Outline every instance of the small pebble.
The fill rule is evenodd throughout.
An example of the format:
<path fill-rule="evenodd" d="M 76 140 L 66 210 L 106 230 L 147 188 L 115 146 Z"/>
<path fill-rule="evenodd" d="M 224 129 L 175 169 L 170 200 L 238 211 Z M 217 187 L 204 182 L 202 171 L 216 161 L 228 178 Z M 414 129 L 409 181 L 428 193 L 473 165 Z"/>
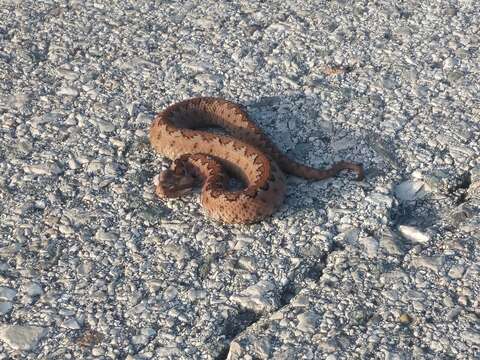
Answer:
<path fill-rule="evenodd" d="M 430 240 L 430 236 L 427 234 L 412 226 L 405 225 L 401 225 L 397 228 L 402 236 L 411 241 L 417 243 L 426 243 Z"/>

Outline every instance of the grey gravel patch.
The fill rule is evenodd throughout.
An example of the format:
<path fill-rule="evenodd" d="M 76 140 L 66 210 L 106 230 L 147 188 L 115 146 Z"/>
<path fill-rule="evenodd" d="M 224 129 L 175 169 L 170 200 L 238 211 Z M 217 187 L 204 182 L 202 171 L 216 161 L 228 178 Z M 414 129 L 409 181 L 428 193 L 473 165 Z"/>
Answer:
<path fill-rule="evenodd" d="M 475 2 L 443 2 L 441 6 L 411 2 L 290 1 L 286 2 L 215 2 L 207 0 L 198 5 L 191 1 L 114 3 L 3 1 L 0 10 L 0 280 L 1 358 L 35 358 L 216 359 L 235 358 L 314 359 L 373 358 L 470 359 L 479 358 L 480 192 L 478 81 L 478 7 Z M 273 217 L 252 226 L 223 226 L 206 218 L 195 192 L 180 199 L 159 200 L 154 193 L 153 178 L 170 163 L 155 154 L 148 143 L 148 129 L 155 114 L 173 102 L 200 95 L 221 96 L 244 105 L 251 116 L 285 153 L 304 163 L 322 168 L 342 159 L 364 163 L 367 179 L 356 183 L 348 171 L 332 179 L 315 182 L 287 176 L 288 190 L 285 203 Z"/>
<path fill-rule="evenodd" d="M 466 331 L 462 334 L 464 339 L 472 344 L 476 345 L 480 345 L 480 332 L 471 330 L 470 331 Z"/>

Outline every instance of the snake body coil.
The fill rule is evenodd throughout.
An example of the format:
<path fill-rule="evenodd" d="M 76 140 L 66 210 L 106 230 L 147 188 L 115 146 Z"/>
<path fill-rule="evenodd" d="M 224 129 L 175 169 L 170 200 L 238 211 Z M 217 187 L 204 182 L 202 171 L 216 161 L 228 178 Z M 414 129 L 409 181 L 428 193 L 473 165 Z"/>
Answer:
<path fill-rule="evenodd" d="M 309 179 L 322 180 L 333 176 L 343 170 L 348 169 L 355 171 L 360 179 L 364 177 L 362 165 L 344 161 L 339 162 L 327 169 L 316 169 L 298 163 L 285 156 L 249 118 L 247 113 L 238 105 L 220 98 L 201 97 L 187 100 L 174 104 L 157 114 L 150 128 L 150 141 L 155 150 L 164 156 L 174 159 L 171 168 L 161 173 L 156 179 L 156 193 L 161 197 L 177 197 L 189 191 L 195 186 L 202 182 L 201 202 L 208 215 L 217 220 L 227 223 L 241 223 L 246 224 L 259 221 L 275 212 L 282 203 L 285 195 L 285 181 L 283 172 Z M 245 187 L 240 190 L 231 191 L 226 188 L 227 172 L 232 173 L 243 181 Z M 230 135 L 222 135 L 201 130 L 201 128 L 212 126 L 223 128 Z"/>

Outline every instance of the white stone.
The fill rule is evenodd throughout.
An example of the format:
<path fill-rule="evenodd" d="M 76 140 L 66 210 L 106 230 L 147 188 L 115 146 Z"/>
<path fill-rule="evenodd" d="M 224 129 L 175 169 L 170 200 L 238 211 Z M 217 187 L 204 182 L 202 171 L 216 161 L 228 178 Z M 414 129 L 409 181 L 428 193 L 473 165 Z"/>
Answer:
<path fill-rule="evenodd" d="M 178 290 L 173 286 L 171 285 L 167 287 L 163 293 L 163 297 L 165 301 L 170 301 L 176 298 L 178 294 Z"/>
<path fill-rule="evenodd" d="M 398 255 L 403 254 L 402 248 L 401 247 L 398 243 L 393 235 L 393 234 L 386 233 L 381 236 L 379 242 L 380 247 L 384 249 L 387 253 L 394 255 Z"/>
<path fill-rule="evenodd" d="M 8 302 L 6 302 L 0 301 L 0 314 L 4 315 L 11 311 L 11 310 L 13 307 L 12 303 Z"/>
<path fill-rule="evenodd" d="M 158 359 L 174 358 L 178 358 L 179 356 L 183 355 L 179 348 L 172 346 L 166 346 L 164 347 L 158 347 L 156 350 L 156 355 Z"/>
<path fill-rule="evenodd" d="M 205 298 L 207 296 L 207 292 L 205 290 L 201 289 L 191 289 L 187 291 L 187 297 L 192 301 Z"/>
<path fill-rule="evenodd" d="M 23 168 L 26 173 L 30 173 L 36 175 L 45 175 L 47 176 L 58 175 L 62 173 L 62 170 L 57 164 L 53 163 L 48 163 L 44 164 L 40 164 L 28 165 Z"/>
<path fill-rule="evenodd" d="M 232 295 L 231 300 L 238 303 L 243 307 L 257 312 L 270 311 L 274 309 L 276 304 L 276 301 L 274 297 L 273 290 L 275 289 L 275 285 L 271 281 L 262 280 L 256 284 L 249 287 L 237 295 Z"/>
<path fill-rule="evenodd" d="M 90 118 L 89 121 L 92 125 L 96 126 L 101 132 L 106 133 L 111 132 L 115 130 L 115 127 L 111 122 L 107 121 L 97 118 Z"/>
<path fill-rule="evenodd" d="M 62 77 L 68 80 L 69 80 L 73 81 L 78 79 L 79 78 L 79 74 L 73 71 L 67 69 L 59 68 L 58 70 L 57 68 L 57 73 Z"/>
<path fill-rule="evenodd" d="M 151 337 L 155 335 L 156 333 L 155 329 L 154 329 L 150 327 L 146 327 L 141 329 L 141 334 L 146 336 Z"/>
<path fill-rule="evenodd" d="M 465 271 L 465 266 L 461 265 L 453 265 L 450 269 L 448 273 L 448 275 L 452 278 L 457 279 L 461 279 Z"/>
<path fill-rule="evenodd" d="M 412 259 L 412 265 L 416 267 L 422 267 L 427 268 L 433 271 L 438 272 L 443 265 L 445 260 L 444 256 L 419 256 Z"/>
<path fill-rule="evenodd" d="M 57 91 L 57 95 L 64 96 L 69 96 L 76 97 L 80 94 L 79 93 L 78 89 L 71 87 L 62 87 Z"/>
<path fill-rule="evenodd" d="M 391 208 L 393 201 L 392 197 L 389 196 L 384 194 L 378 193 L 373 193 L 371 194 L 365 198 L 365 200 L 376 205 L 388 208 Z"/>
<path fill-rule="evenodd" d="M 1 300 L 5 300 L 12 301 L 15 297 L 17 293 L 18 292 L 14 289 L 8 288 L 9 287 L 0 286 L 0 298 Z"/>
<path fill-rule="evenodd" d="M 469 331 L 464 331 L 462 335 L 463 338 L 467 341 L 474 344 L 479 345 L 480 345 L 480 332 L 479 332 L 471 330 Z"/>
<path fill-rule="evenodd" d="M 399 225 L 398 229 L 402 236 L 411 241 L 417 243 L 426 243 L 430 240 L 431 236 L 427 234 L 422 232 L 416 228 L 412 226 L 406 225 Z"/>
<path fill-rule="evenodd" d="M 317 322 L 320 318 L 320 316 L 316 313 L 311 311 L 307 311 L 307 312 L 302 313 L 297 316 L 298 321 L 297 328 L 298 329 L 304 332 L 311 333 L 315 332 L 315 330 L 317 326 Z"/>
<path fill-rule="evenodd" d="M 78 322 L 75 318 L 69 318 L 62 322 L 62 324 L 61 327 L 69 329 L 76 330 L 80 329 L 81 327 Z"/>
<path fill-rule="evenodd" d="M 376 256 L 379 247 L 379 243 L 375 238 L 371 237 L 362 237 L 360 238 L 359 239 L 359 243 L 363 245 L 368 256 L 371 258 Z"/>
<path fill-rule="evenodd" d="M 268 359 L 270 355 L 272 347 L 271 339 L 268 337 L 263 337 L 252 342 L 252 347 L 257 355 L 262 359 Z"/>
<path fill-rule="evenodd" d="M 68 225 L 60 224 L 59 227 L 60 234 L 61 233 L 65 235 L 70 235 L 74 233 L 74 229 Z"/>
<path fill-rule="evenodd" d="M 138 345 L 142 345 L 147 344 L 149 340 L 148 336 L 142 335 L 136 335 L 132 337 L 132 343 Z"/>
<path fill-rule="evenodd" d="M 99 347 L 94 347 L 92 350 L 92 355 L 95 356 L 103 356 L 105 354 L 105 350 L 103 348 Z"/>
<path fill-rule="evenodd" d="M 44 292 L 42 288 L 39 284 L 35 283 L 31 282 L 33 283 L 26 284 L 24 289 L 25 289 L 26 294 L 27 294 L 32 297 L 42 295 Z"/>
<path fill-rule="evenodd" d="M 108 232 L 101 229 L 100 229 L 96 232 L 95 237 L 96 239 L 100 241 L 106 241 L 106 242 L 110 241 L 114 241 L 118 240 L 118 235 L 112 232 Z"/>
<path fill-rule="evenodd" d="M 426 193 L 423 190 L 424 185 L 423 182 L 417 181 L 405 181 L 395 186 L 395 195 L 399 200 L 404 201 L 412 201 L 424 197 Z"/>
<path fill-rule="evenodd" d="M 0 328 L 0 339 L 4 341 L 10 348 L 17 350 L 23 350 L 27 351 L 32 350 L 36 347 L 38 342 L 46 335 L 47 331 L 45 328 L 34 326 L 6 325 L 5 325 Z"/>

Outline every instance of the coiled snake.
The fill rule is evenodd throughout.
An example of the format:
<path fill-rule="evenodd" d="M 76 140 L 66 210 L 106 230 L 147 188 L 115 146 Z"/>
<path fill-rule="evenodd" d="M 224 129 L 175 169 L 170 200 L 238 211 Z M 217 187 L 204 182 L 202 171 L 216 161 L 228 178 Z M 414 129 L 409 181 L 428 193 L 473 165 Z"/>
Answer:
<path fill-rule="evenodd" d="M 223 222 L 247 224 L 259 221 L 275 212 L 283 202 L 286 188 L 283 172 L 308 179 L 321 180 L 334 176 L 342 170 L 348 169 L 357 173 L 357 179 L 363 179 L 364 172 L 361 164 L 344 161 L 337 162 L 327 169 L 317 169 L 300 164 L 290 159 L 279 150 L 262 131 L 250 120 L 246 111 L 236 104 L 220 98 L 198 97 L 175 103 L 156 115 L 150 129 L 150 141 L 155 150 L 164 156 L 174 160 L 171 167 L 155 178 L 156 192 L 161 198 L 178 197 L 190 191 L 196 186 L 203 184 L 201 195 L 201 204 L 210 217 Z M 229 190 L 227 186 L 228 172 L 242 180 L 245 186 L 240 190 Z M 198 129 L 211 126 L 222 127 L 231 137 Z"/>

